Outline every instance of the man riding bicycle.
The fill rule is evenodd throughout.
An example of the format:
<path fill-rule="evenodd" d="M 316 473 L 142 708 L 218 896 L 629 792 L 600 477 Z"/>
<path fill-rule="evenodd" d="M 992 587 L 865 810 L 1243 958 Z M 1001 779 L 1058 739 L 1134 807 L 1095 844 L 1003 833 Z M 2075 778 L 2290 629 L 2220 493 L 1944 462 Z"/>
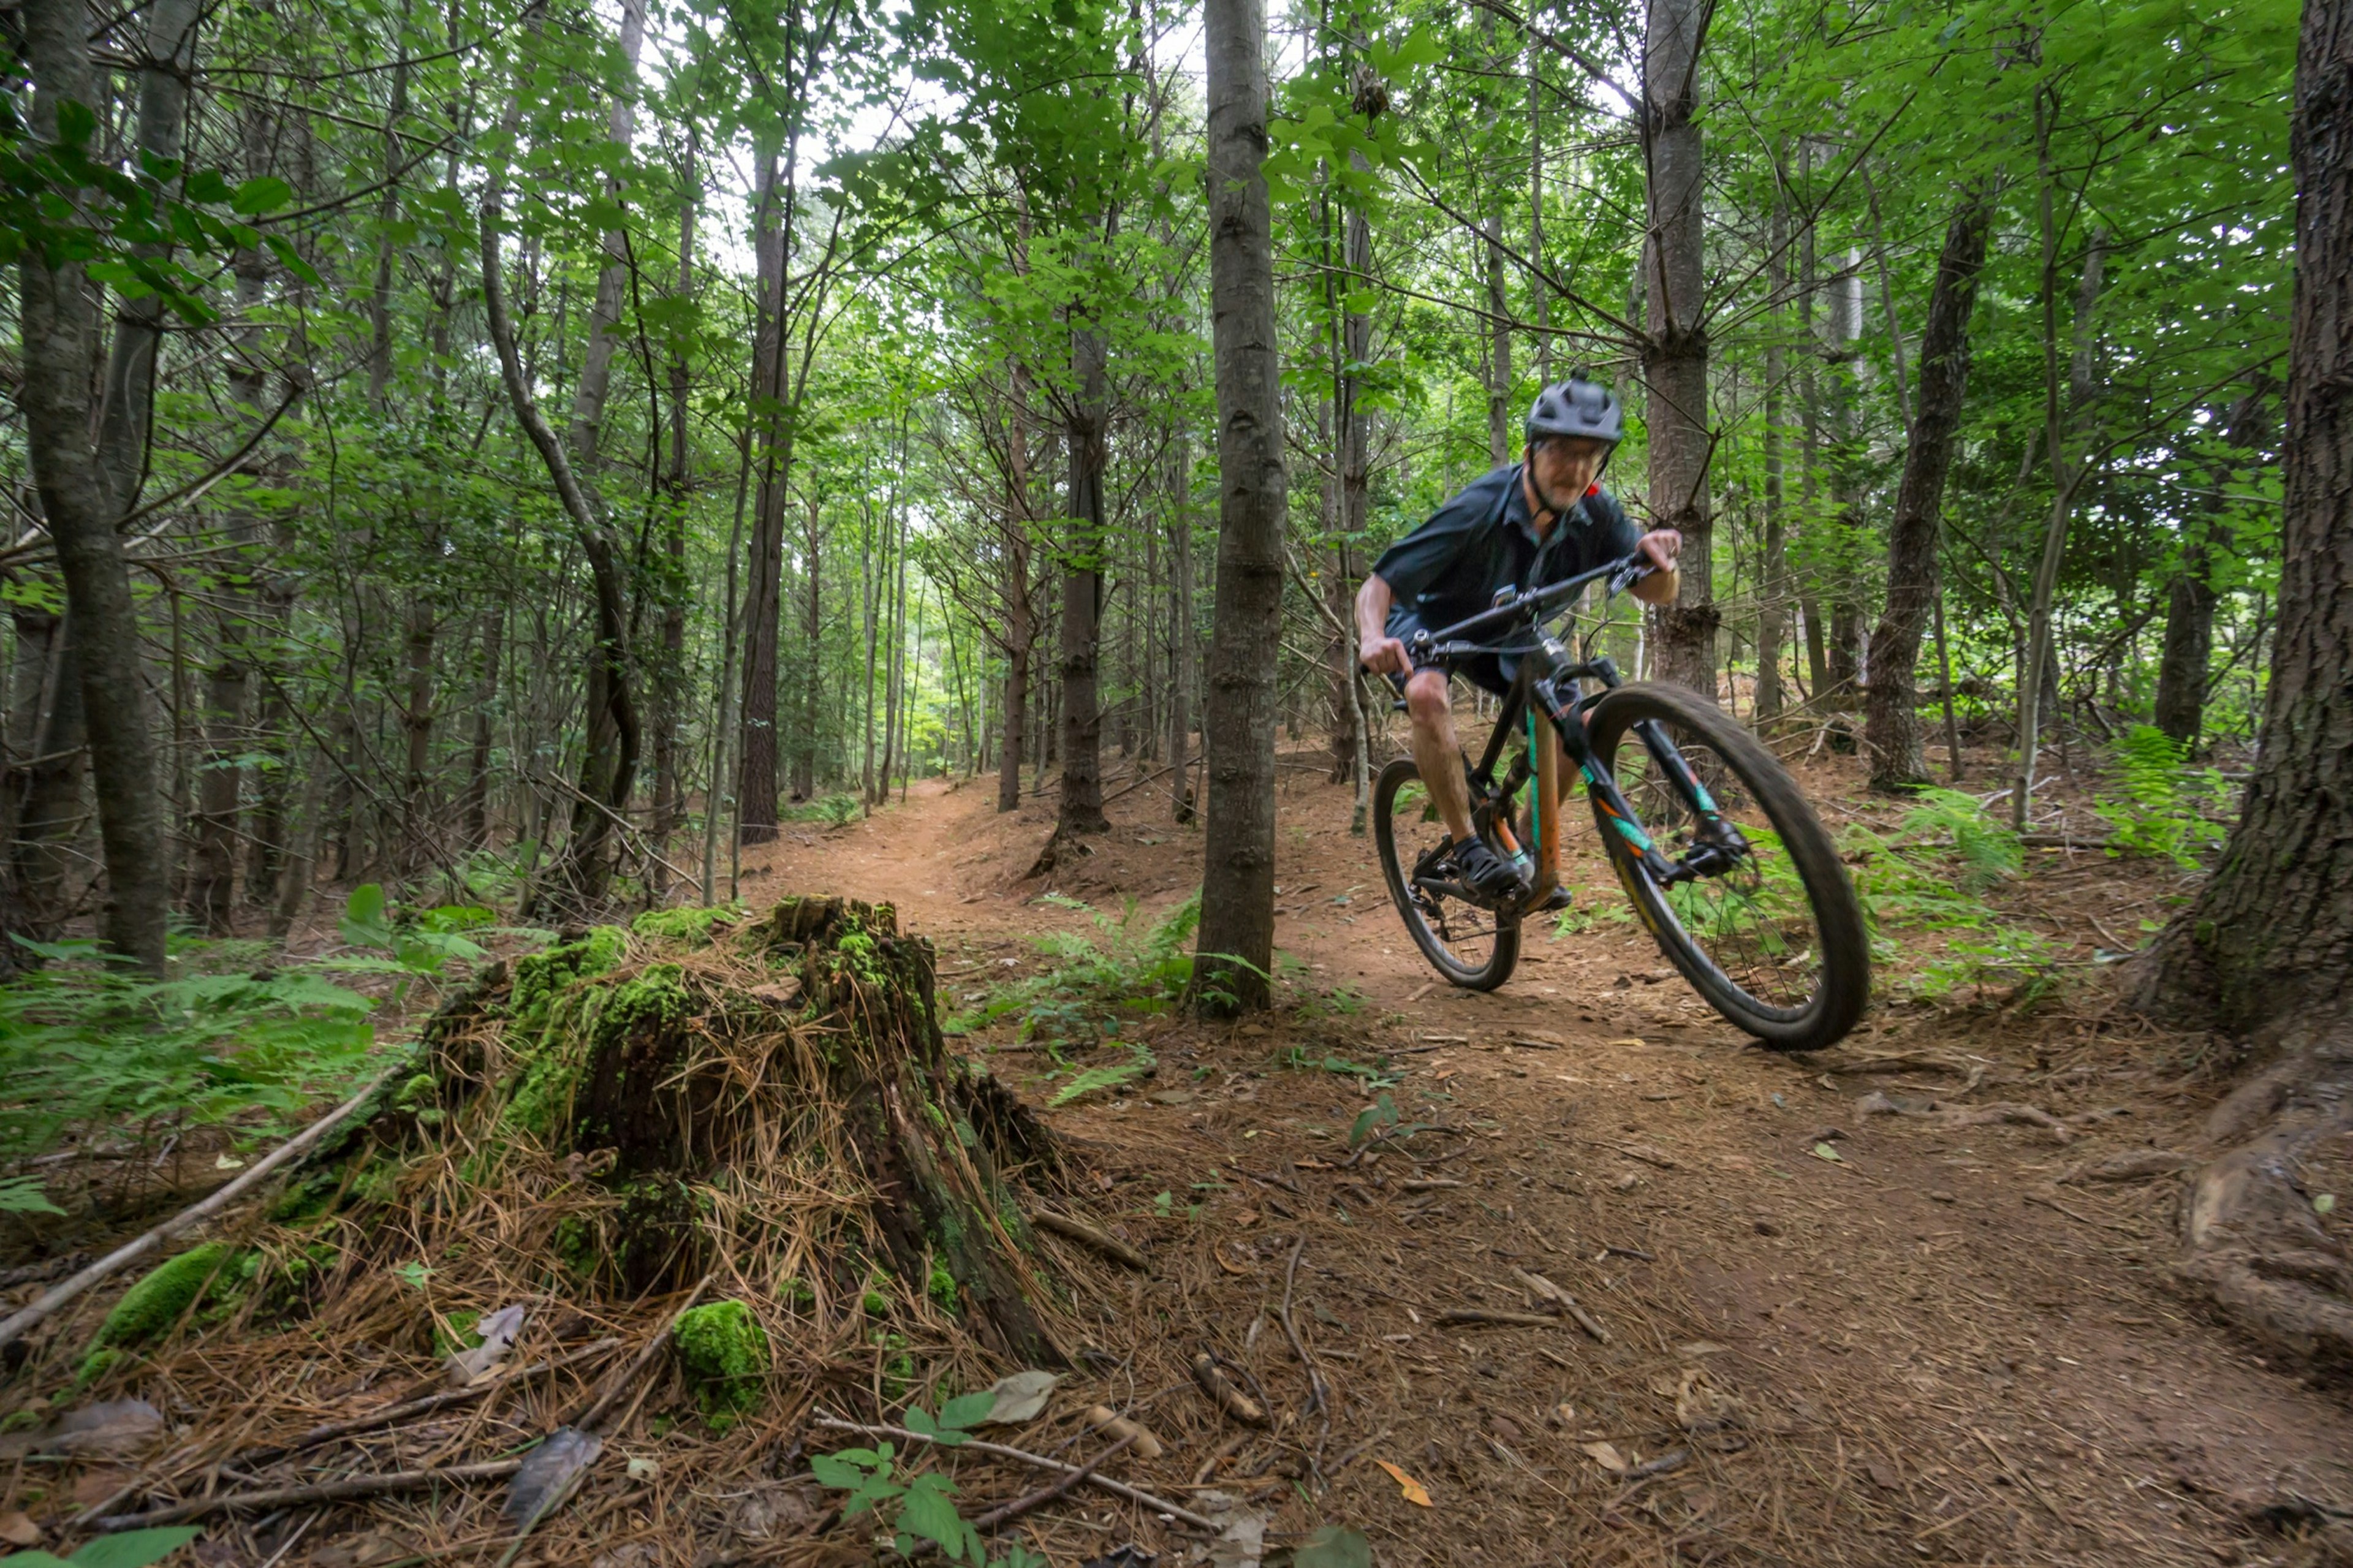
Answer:
<path fill-rule="evenodd" d="M 1623 431 L 1623 406 L 1618 395 L 1598 384 L 1575 376 L 1541 391 L 1527 417 L 1525 460 L 1478 479 L 1379 558 L 1355 599 L 1361 663 L 1402 689 L 1408 705 L 1415 762 L 1449 833 L 1455 870 L 1477 892 L 1501 897 L 1520 885 L 1520 873 L 1474 834 L 1461 755 L 1451 721 L 1448 670 L 1415 663 L 1408 644 L 1416 632 L 1465 620 L 1491 607 L 1499 593 L 1516 593 L 1557 583 L 1639 551 L 1656 570 L 1631 585 L 1633 596 L 1650 604 L 1670 604 L 1676 597 L 1680 532 L 1667 528 L 1638 535 L 1621 505 L 1597 482 Z M 1461 667 L 1471 680 L 1501 697 L 1509 690 L 1516 661 L 1485 653 Z M 1553 901 L 1565 905 L 1567 895 L 1556 888 Z"/>

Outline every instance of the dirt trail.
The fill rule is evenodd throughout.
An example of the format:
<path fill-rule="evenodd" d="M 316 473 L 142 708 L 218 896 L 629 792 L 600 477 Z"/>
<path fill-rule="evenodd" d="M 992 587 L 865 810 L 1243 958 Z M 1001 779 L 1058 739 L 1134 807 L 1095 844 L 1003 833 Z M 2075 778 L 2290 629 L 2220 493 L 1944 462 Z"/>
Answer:
<path fill-rule="evenodd" d="M 2058 1184 L 2075 1167 L 2123 1151 L 2189 1148 L 2212 1087 L 2152 1072 L 2160 1042 L 2095 1023 L 2096 997 L 2031 1017 L 1879 1005 L 1863 1032 L 1824 1058 L 1780 1058 L 1750 1046 L 1693 999 L 1637 928 L 1609 923 L 1615 889 L 1588 895 L 1599 920 L 1581 935 L 1534 935 L 1517 977 L 1493 995 L 1435 986 L 1384 898 L 1369 842 L 1346 834 L 1347 799 L 1302 759 L 1282 776 L 1278 942 L 1309 1005 L 1237 1030 L 1168 1020 L 1145 1029 L 1161 1068 L 1129 1098 L 1049 1113 L 1103 1151 L 1103 1209 L 1169 1266 L 1130 1304 L 1250 1365 L 1286 1407 L 1306 1388 L 1274 1316 L 1293 1238 L 1306 1237 L 1294 1320 L 1335 1394 L 1320 1461 L 1270 1500 L 1277 1533 L 1342 1521 L 1368 1531 L 1383 1563 L 1615 1562 L 2219 1563 L 2311 1561 L 2314 1545 L 2269 1532 L 2255 1510 L 2293 1499 L 2353 1499 L 2353 1440 L 2338 1391 L 2273 1368 L 2245 1342 L 2195 1317 L 2166 1287 L 2179 1179 Z M 941 949 L 942 993 L 962 1000 L 1037 966 L 1036 935 L 1091 929 L 1083 912 L 1038 901 L 1047 884 L 1016 880 L 1051 826 L 1048 802 L 1000 817 L 987 782 L 955 790 L 933 783 L 863 825 L 800 831 L 746 858 L 745 900 L 819 890 L 891 901 Z M 1147 920 L 1198 883 L 1200 830 L 1170 826 L 1166 793 L 1147 784 L 1111 804 L 1113 829 L 1051 886 L 1110 911 L 1132 896 Z M 1389 1060 L 1398 1106 L 1461 1131 L 1342 1169 L 1348 1122 L 1367 1102 L 1354 1075 L 1285 1063 Z M 1611 1337 L 1606 1345 L 1567 1327 L 1438 1326 L 1443 1310 L 1527 1310 L 1524 1269 L 1574 1294 Z M 1962 1107 L 2027 1101 L 2068 1121 L 1947 1127 L 1858 1110 L 1874 1089 Z M 1111 1521 L 1064 1509 L 1046 1540 L 1076 1562 L 1114 1544 Z M 1039 1104 L 1051 1086 L 1004 1027 L 972 1042 Z M 1870 1053 L 1902 1050 L 1985 1068 L 1982 1082 L 1920 1067 L 1856 1072 Z M 1588 830 L 1572 836 L 1571 883 L 1603 889 Z M 1434 1506 L 1416 1508 L 1372 1461 L 1387 1459 L 1427 1486 Z M 2092 857 L 2078 878 L 2094 908 L 2109 869 Z"/>

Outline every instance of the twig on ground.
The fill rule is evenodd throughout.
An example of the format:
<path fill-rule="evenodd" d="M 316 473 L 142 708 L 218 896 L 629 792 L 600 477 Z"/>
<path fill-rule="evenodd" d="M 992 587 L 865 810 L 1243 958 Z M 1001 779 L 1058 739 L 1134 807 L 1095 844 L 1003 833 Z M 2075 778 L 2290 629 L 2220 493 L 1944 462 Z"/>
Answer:
<path fill-rule="evenodd" d="M 607 1386 L 579 1415 L 559 1424 L 576 1427 L 593 1432 L 598 1420 L 634 1383 L 668 1343 L 680 1317 L 698 1304 L 716 1274 L 715 1270 L 703 1276 L 687 1300 L 617 1376 L 608 1382 Z"/>
<path fill-rule="evenodd" d="M 1292 1349 L 1309 1374 L 1311 1401 L 1307 1414 L 1313 1415 L 1325 1408 L 1326 1392 L 1319 1366 L 1307 1351 L 1296 1329 L 1292 1311 L 1296 1270 L 1303 1252 L 1305 1237 L 1303 1232 L 1295 1241 L 1286 1269 L 1284 1290 L 1279 1318 Z"/>
<path fill-rule="evenodd" d="M 517 1458 L 475 1464 L 353 1477 L 303 1486 L 219 1494 L 133 1514 L 105 1516 L 94 1521 L 94 1529 L 109 1533 L 181 1522 L 221 1511 L 286 1507 L 422 1489 L 448 1484 L 506 1479 L 520 1469 L 523 1461 Z"/>
<path fill-rule="evenodd" d="M 1215 1533 L 1221 1528 L 1206 1517 L 1170 1501 L 1102 1475 L 1087 1475 L 1084 1483 L 1133 1501 L 1159 1513 Z M 935 1443 L 937 1438 L 898 1427 L 861 1425 L 819 1415 L 811 1416 L 811 1424 L 821 1428 L 908 1442 Z M 955 1446 L 961 1451 L 990 1453 L 1060 1473 L 1082 1468 L 1026 1451 L 977 1438 L 968 1438 Z"/>
<path fill-rule="evenodd" d="M 1454 1309 L 1440 1312 L 1434 1321 L 1440 1326 L 1505 1326 L 1554 1327 L 1560 1324 L 1561 1319 L 1549 1315 L 1525 1312 L 1467 1309 Z"/>
<path fill-rule="evenodd" d="M 228 1462 L 248 1467 L 268 1463 L 351 1434 L 393 1425 L 410 1417 L 470 1402 L 506 1389 L 530 1378 L 581 1362 L 619 1347 L 624 1342 L 617 1337 L 607 1337 L 563 1354 L 541 1361 L 502 1376 L 492 1378 L 462 1389 L 448 1390 L 395 1405 L 369 1414 L 315 1426 L 288 1444 L 249 1450 L 233 1457 Z"/>
<path fill-rule="evenodd" d="M 1141 1252 L 1090 1225 L 1041 1209 L 1030 1216 L 1034 1225 L 1091 1247 L 1127 1268 L 1145 1273 L 1151 1272 L 1151 1263 Z"/>
<path fill-rule="evenodd" d="M 403 1069 L 405 1062 L 387 1068 L 347 1101 L 317 1121 L 218 1190 L 58 1284 L 0 1324 L 0 1348 L 15 1341 L 86 1289 L 131 1263 L 153 1252 L 165 1241 L 215 1214 L 288 1162 L 315 1145 L 369 1098 L 393 1074 Z"/>
<path fill-rule="evenodd" d="M 972 1521 L 975 1530 L 986 1531 L 1059 1498 L 1092 1477 L 1099 1468 L 1135 1442 L 1138 1433 L 1120 1438 L 1080 1468 L 1070 1470 L 1046 1487 L 996 1508 Z"/>
<path fill-rule="evenodd" d="M 1264 1426 L 1268 1421 L 1267 1413 L 1258 1403 L 1245 1394 L 1226 1377 L 1208 1352 L 1197 1352 L 1190 1362 L 1196 1381 L 1211 1400 L 1229 1415 L 1249 1426 Z"/>

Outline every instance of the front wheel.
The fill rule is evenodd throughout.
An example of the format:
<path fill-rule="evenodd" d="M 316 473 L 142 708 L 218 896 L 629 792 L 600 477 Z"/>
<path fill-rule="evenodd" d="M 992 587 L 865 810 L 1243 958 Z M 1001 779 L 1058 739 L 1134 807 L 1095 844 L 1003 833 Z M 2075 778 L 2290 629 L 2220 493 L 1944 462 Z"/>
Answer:
<path fill-rule="evenodd" d="M 1377 848 L 1389 893 L 1417 947 L 1449 982 L 1470 990 L 1493 990 L 1504 984 L 1516 966 L 1521 935 L 1517 920 L 1451 895 L 1440 886 L 1451 879 L 1430 874 L 1449 835 L 1411 758 L 1400 758 L 1385 766 L 1374 788 L 1373 818 Z"/>
<path fill-rule="evenodd" d="M 1599 789 L 1589 789 L 1602 840 L 1622 885 L 1664 953 L 1699 994 L 1725 1018 L 1775 1049 L 1811 1051 L 1837 1042 L 1861 1019 L 1869 993 L 1868 942 L 1861 907 L 1828 834 L 1788 773 L 1741 725 L 1694 693 L 1654 682 L 1614 689 L 1592 709 L 1587 732 L 1597 763 L 1609 772 L 1634 810 L 1636 825 L 1620 824 L 1603 805 Z M 1667 859 L 1705 868 L 1696 879 L 1662 882 L 1641 854 L 1640 833 Z M 1687 765 L 1700 790 L 1677 776 L 1676 755 Z"/>

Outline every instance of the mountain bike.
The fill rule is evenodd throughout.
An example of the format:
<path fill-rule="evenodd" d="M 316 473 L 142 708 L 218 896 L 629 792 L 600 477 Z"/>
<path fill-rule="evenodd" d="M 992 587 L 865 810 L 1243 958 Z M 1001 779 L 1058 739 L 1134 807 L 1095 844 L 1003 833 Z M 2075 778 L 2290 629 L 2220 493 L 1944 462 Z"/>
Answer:
<path fill-rule="evenodd" d="M 1519 957 L 1523 921 L 1551 899 L 1560 876 L 1563 756 L 1580 773 L 1606 855 L 1641 922 L 1684 980 L 1724 1017 L 1774 1049 L 1815 1050 L 1841 1039 L 1861 1017 L 1869 994 L 1869 952 L 1862 911 L 1830 837 L 1786 770 L 1745 728 L 1697 694 L 1665 683 L 1626 683 L 1610 658 L 1592 653 L 1601 617 L 1574 657 L 1547 624 L 1569 610 L 1588 584 L 1606 580 L 1608 603 L 1651 569 L 1631 555 L 1546 587 L 1499 596 L 1493 608 L 1439 631 L 1418 631 L 1408 645 L 1415 666 L 1446 668 L 1485 653 L 1516 658 L 1517 668 L 1479 763 L 1464 760 L 1473 828 L 1496 854 L 1523 870 L 1518 889 L 1483 896 L 1457 872 L 1448 835 L 1412 758 L 1388 763 L 1372 799 L 1376 839 L 1388 890 L 1417 947 L 1445 979 L 1461 987 L 1492 991 L 1510 978 Z"/>

